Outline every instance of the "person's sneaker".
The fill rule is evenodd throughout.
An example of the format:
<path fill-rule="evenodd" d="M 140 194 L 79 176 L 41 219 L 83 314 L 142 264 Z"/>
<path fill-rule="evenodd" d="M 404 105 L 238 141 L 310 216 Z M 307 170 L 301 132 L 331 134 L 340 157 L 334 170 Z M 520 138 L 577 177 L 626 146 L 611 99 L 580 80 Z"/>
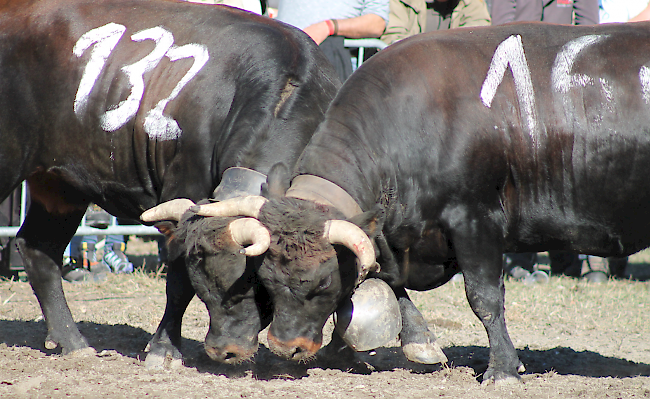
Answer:
<path fill-rule="evenodd" d="M 130 273 L 134 271 L 133 265 L 128 259 L 124 253 L 122 249 L 124 245 L 123 243 L 115 243 L 112 250 L 105 250 L 103 258 L 104 263 L 115 273 Z"/>
<path fill-rule="evenodd" d="M 539 270 L 537 270 L 525 277 L 523 280 L 525 285 L 542 284 L 547 284 L 549 281 L 549 277 L 547 273 L 543 271 Z"/>
<path fill-rule="evenodd" d="M 609 265 L 607 259 L 595 256 L 588 255 L 582 262 L 581 277 L 592 283 L 602 283 L 608 281 L 609 269 Z"/>
<path fill-rule="evenodd" d="M 62 272 L 62 278 L 69 282 L 81 282 L 90 280 L 91 274 L 88 270 L 81 268 L 77 268 Z"/>
<path fill-rule="evenodd" d="M 111 222 L 111 215 L 95 204 L 91 204 L 88 208 L 86 212 L 86 226 L 102 229 L 107 229 Z"/>
<path fill-rule="evenodd" d="M 106 273 L 102 273 L 92 272 L 86 269 L 81 266 L 81 262 L 74 258 L 70 258 L 70 262 L 62 267 L 62 278 L 69 282 L 75 283 L 80 282 L 93 281 L 97 282 L 102 281 L 106 278 Z"/>
<path fill-rule="evenodd" d="M 512 278 L 516 280 L 523 280 L 530 277 L 531 273 L 527 270 L 523 268 L 520 266 L 515 266 L 510 269 L 509 273 Z"/>
<path fill-rule="evenodd" d="M 86 269 L 93 273 L 107 273 L 111 272 L 110 268 L 102 262 L 98 261 L 94 243 L 88 242 L 82 242 L 80 245 L 80 251 L 82 263 L 81 266 Z"/>

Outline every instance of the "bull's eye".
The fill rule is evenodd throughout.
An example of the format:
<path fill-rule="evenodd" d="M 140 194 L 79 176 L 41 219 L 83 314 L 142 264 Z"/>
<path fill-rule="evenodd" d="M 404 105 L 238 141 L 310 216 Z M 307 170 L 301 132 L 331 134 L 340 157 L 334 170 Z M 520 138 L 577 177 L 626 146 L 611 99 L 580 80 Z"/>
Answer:
<path fill-rule="evenodd" d="M 332 276 L 330 275 L 327 276 L 327 277 L 321 280 L 317 289 L 317 290 L 321 291 L 327 289 L 331 284 L 332 280 Z"/>
<path fill-rule="evenodd" d="M 330 286 L 332 282 L 332 278 L 331 275 L 328 276 L 320 280 L 319 284 L 316 288 L 312 289 L 310 289 L 308 294 L 306 295 L 305 299 L 307 300 L 311 300 L 322 293 Z"/>

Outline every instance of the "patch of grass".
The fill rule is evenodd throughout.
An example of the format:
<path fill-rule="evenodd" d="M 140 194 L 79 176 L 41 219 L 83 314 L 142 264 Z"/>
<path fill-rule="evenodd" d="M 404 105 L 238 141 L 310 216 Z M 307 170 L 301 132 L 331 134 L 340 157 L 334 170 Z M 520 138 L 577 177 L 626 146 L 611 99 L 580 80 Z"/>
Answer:
<path fill-rule="evenodd" d="M 505 315 L 509 333 L 516 347 L 546 348 L 558 346 L 567 347 L 577 350 L 593 350 L 605 354 L 624 354 L 629 360 L 646 362 L 650 360 L 650 352 L 639 350 L 639 343 L 650 338 L 650 320 L 647 316 L 647 309 L 650 305 L 649 283 L 626 280 L 611 280 L 605 283 L 595 284 L 568 277 L 550 277 L 548 284 L 528 285 L 522 282 L 509 280 L 505 282 Z M 443 346 L 466 345 L 488 346 L 487 335 L 482 324 L 472 311 L 465 297 L 464 283 L 449 283 L 439 288 L 426 292 L 413 292 L 409 293 Z M 606 336 L 606 344 L 601 344 Z"/>
<path fill-rule="evenodd" d="M 629 258 L 629 262 L 632 263 L 637 263 L 650 264 L 650 248 L 648 248 L 630 256 Z"/>

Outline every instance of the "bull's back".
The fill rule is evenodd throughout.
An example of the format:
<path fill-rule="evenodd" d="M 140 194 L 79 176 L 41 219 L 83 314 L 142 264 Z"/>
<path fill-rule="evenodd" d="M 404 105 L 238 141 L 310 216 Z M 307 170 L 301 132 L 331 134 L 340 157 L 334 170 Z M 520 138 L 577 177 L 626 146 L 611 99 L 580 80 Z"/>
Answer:
<path fill-rule="evenodd" d="M 644 172 L 650 164 L 650 25 L 644 23 L 578 27 L 537 24 L 521 24 L 430 33 L 402 41 L 376 55 L 345 83 L 329 113 L 320 146 L 341 152 L 344 145 L 355 147 L 355 157 L 347 156 L 364 175 L 362 181 L 384 181 L 371 186 L 376 202 L 389 187 L 394 200 L 400 202 L 398 223 L 413 224 L 428 219 L 445 226 L 449 209 L 463 206 L 492 219 L 502 228 L 506 245 L 517 249 L 544 236 L 544 245 L 565 247 L 568 241 L 578 250 L 595 251 L 605 247 L 614 252 L 630 252 L 650 243 L 646 227 L 650 219 L 650 209 L 641 205 L 649 200 L 650 186 Z"/>

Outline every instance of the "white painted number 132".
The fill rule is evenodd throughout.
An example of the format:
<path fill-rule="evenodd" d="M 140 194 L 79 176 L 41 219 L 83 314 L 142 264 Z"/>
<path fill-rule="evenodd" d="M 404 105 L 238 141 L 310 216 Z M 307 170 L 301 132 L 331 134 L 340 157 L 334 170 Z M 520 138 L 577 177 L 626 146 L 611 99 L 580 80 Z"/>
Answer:
<path fill-rule="evenodd" d="M 174 40 L 172 33 L 161 27 L 155 27 L 138 32 L 131 36 L 131 40 L 138 42 L 152 39 L 155 43 L 155 47 L 147 56 L 132 64 L 122 67 L 122 71 L 127 75 L 131 89 L 127 98 L 104 113 L 100 118 L 100 125 L 105 131 L 112 132 L 122 127 L 136 115 L 145 90 L 144 74 L 154 69 L 165 56 L 174 61 L 186 58 L 194 58 L 194 64 L 176 85 L 168 97 L 158 102 L 156 106 L 147 113 L 144 120 L 144 130 L 151 139 L 170 140 L 178 138 L 182 132 L 176 121 L 162 113 L 169 102 L 176 98 L 185 85 L 202 69 L 209 59 L 209 53 L 205 46 L 197 44 L 189 44 L 181 46 L 173 46 Z M 82 35 L 73 48 L 73 53 L 80 58 L 88 48 L 92 47 L 88 63 L 84 70 L 74 102 L 74 112 L 79 118 L 87 109 L 90 94 L 110 55 L 126 30 L 123 25 L 111 23 L 94 29 Z"/>

